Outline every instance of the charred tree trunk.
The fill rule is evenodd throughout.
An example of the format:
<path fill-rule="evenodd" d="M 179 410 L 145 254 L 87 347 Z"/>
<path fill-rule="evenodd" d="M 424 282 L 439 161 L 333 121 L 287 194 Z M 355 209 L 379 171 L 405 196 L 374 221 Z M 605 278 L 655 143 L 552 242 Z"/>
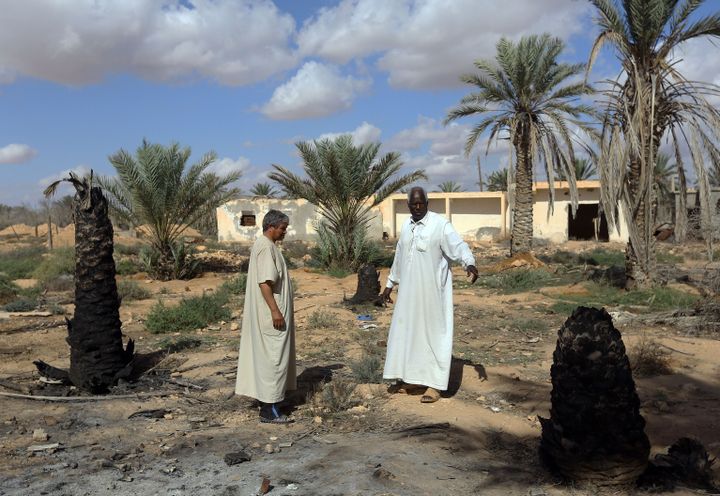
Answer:
<path fill-rule="evenodd" d="M 132 339 L 128 343 L 127 349 L 123 349 L 118 293 L 115 278 L 115 266 L 113 258 L 113 228 L 108 216 L 108 206 L 100 188 L 94 187 L 86 180 L 80 181 L 72 175 L 70 181 L 76 189 L 74 210 L 75 228 L 75 307 L 73 320 L 68 320 L 68 343 L 71 349 L 69 379 L 75 386 L 93 393 L 104 393 L 121 377 L 129 375 L 134 346 Z M 35 362 L 40 371 L 47 370 L 47 364 Z"/>
<path fill-rule="evenodd" d="M 632 376 L 629 362 L 620 333 L 614 327 L 607 311 L 579 306 L 558 332 L 558 339 L 551 370 L 552 386 L 550 419 L 542 419 L 541 456 L 548 466 L 570 480 L 591 482 L 600 485 L 633 484 L 647 467 L 650 445 L 644 430 L 645 422 L 639 412 L 640 403 Z"/>
<path fill-rule="evenodd" d="M 374 303 L 378 301 L 380 291 L 379 274 L 374 265 L 368 264 L 362 266 L 358 272 L 358 281 L 356 293 L 348 302 L 355 304 L 358 304 L 370 302 Z"/>

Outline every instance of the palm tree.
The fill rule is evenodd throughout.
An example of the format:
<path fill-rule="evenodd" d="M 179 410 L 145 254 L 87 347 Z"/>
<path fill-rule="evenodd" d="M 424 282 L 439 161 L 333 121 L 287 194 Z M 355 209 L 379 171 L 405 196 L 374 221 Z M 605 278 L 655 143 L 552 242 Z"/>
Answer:
<path fill-rule="evenodd" d="M 655 166 L 653 171 L 654 177 L 654 185 L 661 200 L 666 200 L 671 196 L 672 184 L 677 166 L 672 160 L 671 156 L 663 152 L 658 152 L 656 157 Z"/>
<path fill-rule="evenodd" d="M 496 64 L 479 59 L 474 65 L 482 72 L 462 76 L 462 81 L 478 87 L 479 91 L 469 94 L 462 99 L 460 105 L 449 112 L 444 123 L 463 117 L 479 114 L 483 117 L 472 129 L 466 140 L 465 153 L 469 154 L 481 135 L 489 129 L 488 147 L 499 138 L 508 138 L 512 144 L 511 151 L 515 158 L 515 195 L 511 243 L 511 254 L 530 252 L 532 247 L 533 225 L 533 200 L 532 187 L 534 163 L 542 163 L 550 185 L 550 203 L 554 201 L 554 170 L 564 171 L 569 179 L 573 209 L 577 208 L 577 195 L 574 172 L 574 145 L 577 139 L 567 124 L 572 124 L 589 133 L 590 127 L 579 118 L 591 112 L 591 107 L 576 102 L 578 98 L 591 92 L 591 88 L 583 82 L 568 82 L 568 79 L 582 72 L 585 65 L 557 63 L 557 58 L 564 47 L 562 40 L 546 35 L 523 37 L 517 44 L 503 37 L 497 44 Z"/>
<path fill-rule="evenodd" d="M 180 148 L 180 144 L 174 143 L 167 147 L 144 140 L 134 157 L 122 149 L 108 158 L 119 175 L 115 178 L 101 178 L 100 182 L 107 194 L 110 206 L 118 218 L 135 226 L 147 225 L 150 233 L 149 241 L 153 252 L 153 260 L 157 258 L 155 274 L 160 279 L 168 280 L 177 272 L 173 267 L 176 254 L 182 252 L 176 244 L 185 229 L 221 205 L 239 195 L 239 189 L 230 186 L 242 175 L 239 171 L 221 177 L 206 170 L 217 159 L 214 152 L 207 153 L 186 171 L 186 165 L 191 153 L 190 147 Z"/>
<path fill-rule="evenodd" d="M 326 264 L 354 270 L 362 263 L 365 229 L 370 219 L 370 209 L 379 204 L 390 195 L 418 180 L 427 178 L 422 170 L 396 177 L 402 166 L 399 153 L 391 152 L 377 159 L 380 142 L 354 146 L 351 135 L 342 135 L 333 140 L 327 139 L 311 142 L 297 142 L 296 146 L 302 158 L 307 178 L 302 178 L 278 165 L 273 165 L 274 171 L 269 175 L 270 179 L 280 184 L 286 192 L 296 197 L 305 199 L 319 208 L 324 220 L 318 227 L 319 242 L 329 250 Z"/>
<path fill-rule="evenodd" d="M 574 163 L 575 179 L 579 181 L 582 180 L 587 180 L 591 179 L 597 175 L 597 171 L 593 162 L 589 159 L 576 157 Z M 568 180 L 566 174 L 562 171 L 556 171 L 556 173 L 560 179 L 567 181 Z"/>
<path fill-rule="evenodd" d="M 602 198 L 610 227 L 616 223 L 618 204 L 627 224 L 629 239 L 626 249 L 626 273 L 629 287 L 649 287 L 654 283 L 656 272 L 655 240 L 653 234 L 655 226 L 655 193 L 653 172 L 661 140 L 667 139 L 673 146 L 679 183 L 680 200 L 676 230 L 677 239 L 683 239 L 687 224 L 685 203 L 687 186 L 682 149 L 688 149 L 698 180 L 705 233 L 710 229 L 710 203 L 707 173 L 703 163 L 705 158 L 717 165 L 720 154 L 716 144 L 720 133 L 720 114 L 705 97 L 720 94 L 720 88 L 712 84 L 689 81 L 679 72 L 674 55 L 680 46 L 692 39 L 720 36 L 720 14 L 691 19 L 705 0 L 625 0 L 621 3 L 604 0 L 591 0 L 597 11 L 596 21 L 601 31 L 594 43 L 589 60 L 588 71 L 604 44 L 610 44 L 621 62 L 622 71 L 617 80 L 608 82 L 608 87 L 604 93 L 606 106 L 600 143 L 601 159 L 598 164 L 602 186 Z M 710 256 L 712 236 L 705 236 Z"/>
<path fill-rule="evenodd" d="M 274 188 L 271 184 L 263 182 L 254 184 L 250 191 L 254 196 L 258 196 L 272 198 L 276 197 L 278 192 Z"/>
<path fill-rule="evenodd" d="M 438 185 L 439 190 L 442 192 L 460 192 L 464 190 L 461 185 L 453 181 L 446 181 Z"/>
<path fill-rule="evenodd" d="M 508 168 L 503 168 L 493 172 L 488 176 L 487 181 L 487 191 L 508 191 Z"/>
<path fill-rule="evenodd" d="M 95 393 L 104 393 L 121 378 L 127 378 L 131 371 L 134 346 L 133 341 L 129 340 L 127 348 L 123 349 L 118 293 L 115 278 L 115 264 L 113 258 L 113 227 L 108 216 L 108 205 L 101 189 L 93 184 L 93 177 L 80 179 L 71 172 L 69 178 L 63 180 L 71 183 L 77 189 L 74 201 L 74 217 L 76 234 L 75 253 L 75 303 L 73 320 L 67 320 L 68 332 L 67 342 L 70 346 L 70 368 L 67 372 L 40 361 L 34 362 L 42 374 L 53 378 L 67 380 L 79 388 Z M 56 181 L 45 190 L 45 196 L 51 197 L 60 181 Z"/>
<path fill-rule="evenodd" d="M 713 166 L 708 172 L 709 172 L 708 179 L 711 186 L 716 188 L 720 186 L 720 170 L 717 166 Z"/>

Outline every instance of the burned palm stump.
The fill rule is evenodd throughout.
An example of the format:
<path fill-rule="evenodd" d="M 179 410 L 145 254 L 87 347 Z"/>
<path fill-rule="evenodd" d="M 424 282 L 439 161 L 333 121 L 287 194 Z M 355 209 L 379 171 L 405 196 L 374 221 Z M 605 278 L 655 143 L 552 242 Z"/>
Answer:
<path fill-rule="evenodd" d="M 68 343 L 71 349 L 68 377 L 71 383 L 80 388 L 95 393 L 104 393 L 122 377 L 128 375 L 133 354 L 133 341 L 129 340 L 127 349 L 123 349 L 118 293 L 115 278 L 115 266 L 113 258 L 113 228 L 108 215 L 108 206 L 100 188 L 92 186 L 87 179 L 80 180 L 72 174 L 69 180 L 77 190 L 74 200 L 75 239 L 75 306 L 73 319 L 68 321 Z M 41 362 L 35 362 L 40 372 L 59 374 L 59 370 Z"/>
<path fill-rule="evenodd" d="M 640 403 L 632 376 L 629 362 L 620 333 L 613 326 L 611 317 L 606 311 L 583 307 L 578 307 L 559 330 L 551 371 L 552 386 L 550 419 L 540 419 L 542 427 L 541 456 L 548 466 L 566 478 L 575 481 L 586 481 L 601 485 L 633 484 L 647 467 L 650 445 L 644 430 L 645 422 L 639 412 Z"/>
<path fill-rule="evenodd" d="M 379 274 L 375 267 L 375 266 L 368 264 L 361 267 L 358 272 L 358 281 L 356 293 L 348 302 L 355 304 L 367 303 L 370 302 L 374 303 L 378 301 L 380 292 Z"/>

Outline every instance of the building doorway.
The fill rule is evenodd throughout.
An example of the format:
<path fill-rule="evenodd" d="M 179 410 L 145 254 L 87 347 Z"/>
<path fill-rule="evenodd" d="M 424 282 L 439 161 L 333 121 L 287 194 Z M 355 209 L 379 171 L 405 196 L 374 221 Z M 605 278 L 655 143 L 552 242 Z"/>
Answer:
<path fill-rule="evenodd" d="M 606 242 L 609 241 L 609 236 L 607 220 L 604 214 L 599 215 L 599 204 L 579 204 L 576 215 L 573 219 L 571 210 L 568 206 L 568 239 L 573 240 L 594 240 Z"/>

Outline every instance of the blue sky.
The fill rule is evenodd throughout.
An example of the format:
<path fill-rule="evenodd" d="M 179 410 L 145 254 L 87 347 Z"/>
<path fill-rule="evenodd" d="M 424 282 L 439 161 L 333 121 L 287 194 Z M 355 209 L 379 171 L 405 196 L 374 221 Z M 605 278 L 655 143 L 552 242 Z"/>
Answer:
<path fill-rule="evenodd" d="M 422 168 L 429 173 L 429 188 L 450 179 L 474 190 L 477 179 L 474 156 L 464 157 L 462 149 L 471 118 L 443 127 L 444 114 L 469 90 L 458 82 L 459 74 L 471 71 L 476 58 L 492 58 L 500 35 L 518 39 L 523 34 L 549 32 L 567 41 L 564 61 L 585 62 L 594 33 L 591 7 L 583 0 L 351 0 L 336 1 L 156 0 L 0 0 L 0 176 L 0 204 L 36 204 L 45 185 L 71 170 L 113 174 L 107 156 L 122 148 L 133 152 L 144 138 L 165 144 L 176 141 L 193 149 L 193 159 L 212 149 L 218 154 L 217 173 L 239 168 L 244 172 L 239 186 L 246 190 L 264 178 L 273 162 L 300 172 L 300 164 L 292 143 L 350 131 L 358 142 L 382 141 L 384 151 L 401 151 L 407 171 Z M 720 62 L 708 55 L 708 45 L 690 45 L 682 63 L 691 77 L 719 83 Z M 483 158 L 485 173 L 506 164 L 508 150 L 500 148 Z M 609 52 L 597 63 L 593 78 L 612 76 L 618 68 Z"/>

